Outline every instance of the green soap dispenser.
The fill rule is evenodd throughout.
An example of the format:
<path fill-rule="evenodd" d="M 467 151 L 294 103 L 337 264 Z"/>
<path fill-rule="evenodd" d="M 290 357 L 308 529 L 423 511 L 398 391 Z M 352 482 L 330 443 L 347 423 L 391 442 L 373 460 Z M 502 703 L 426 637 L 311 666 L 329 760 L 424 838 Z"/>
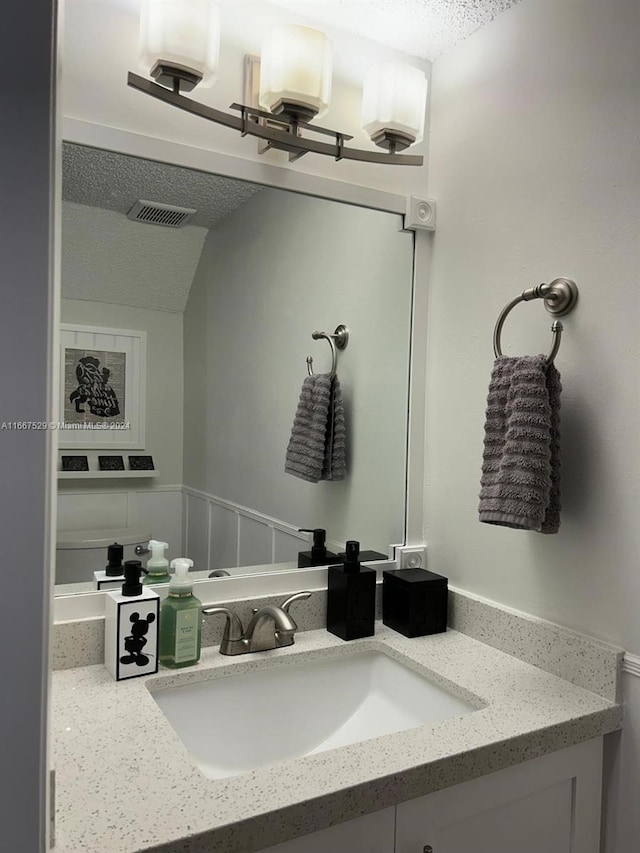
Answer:
<path fill-rule="evenodd" d="M 176 572 L 170 579 L 168 595 L 161 605 L 160 618 L 159 659 L 162 665 L 171 668 L 182 668 L 199 662 L 201 647 L 201 602 L 192 594 L 192 582 L 188 575 L 189 568 L 193 566 L 193 561 L 186 558 L 179 558 L 171 561 L 171 567 Z"/>
<path fill-rule="evenodd" d="M 155 540 L 150 540 L 148 546 L 151 552 L 151 557 L 148 561 L 146 567 L 147 573 L 143 581 L 143 585 L 170 583 L 169 567 L 169 563 L 165 556 L 165 550 L 169 547 L 168 543 Z"/>

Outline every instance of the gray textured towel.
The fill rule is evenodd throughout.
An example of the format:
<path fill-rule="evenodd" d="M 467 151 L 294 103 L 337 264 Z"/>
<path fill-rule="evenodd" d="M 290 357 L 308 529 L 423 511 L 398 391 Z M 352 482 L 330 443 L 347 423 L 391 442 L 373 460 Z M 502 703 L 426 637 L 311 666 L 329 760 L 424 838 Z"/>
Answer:
<path fill-rule="evenodd" d="M 345 448 L 345 425 L 342 395 L 338 378 L 331 379 L 330 374 L 315 374 L 304 379 L 290 439 L 286 453 L 285 472 L 314 483 L 320 480 L 343 480 L 346 475 Z"/>
<path fill-rule="evenodd" d="M 561 382 L 559 373 L 553 364 L 547 367 L 545 355 L 518 357 L 499 356 L 495 361 L 490 383 L 487 405 L 479 512 L 480 521 L 498 525 L 547 533 L 557 533 L 560 525 L 560 452 L 559 435 Z"/>

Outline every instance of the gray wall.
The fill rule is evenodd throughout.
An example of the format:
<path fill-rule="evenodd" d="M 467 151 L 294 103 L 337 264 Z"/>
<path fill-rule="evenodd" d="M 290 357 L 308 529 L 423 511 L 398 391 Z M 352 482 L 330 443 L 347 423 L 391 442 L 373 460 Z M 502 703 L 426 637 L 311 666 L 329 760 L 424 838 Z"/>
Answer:
<path fill-rule="evenodd" d="M 185 424 L 184 483 L 299 526 L 323 526 L 334 539 L 359 538 L 364 546 L 382 550 L 403 539 L 404 471 L 413 235 L 399 231 L 400 217 L 275 190 L 266 189 L 212 230 L 207 238 L 185 313 Z M 338 372 L 347 406 L 349 478 L 340 482 L 310 484 L 284 473 L 285 453 L 309 354 L 313 356 L 316 372 L 330 369 L 329 344 L 310 339 L 314 329 L 332 331 L 341 322 L 352 332 L 347 350 L 340 354 Z"/>
<path fill-rule="evenodd" d="M 3 2 L 4 25 L 0 29 L 0 47 L 4 69 L 20 69 L 0 91 L 2 122 L 0 177 L 2 200 L 2 226 L 0 230 L 0 257 L 2 261 L 2 295 L 0 315 L 0 381 L 1 421 L 50 421 L 48 402 L 51 381 L 49 329 L 53 306 L 51 294 L 52 166 L 52 47 L 54 28 L 51 3 L 45 0 L 25 4 L 20 0 Z M 0 799 L 1 849 L 15 853 L 33 853 L 44 850 L 45 820 L 44 802 L 46 707 L 50 581 L 50 559 L 48 539 L 51 486 L 48 470 L 50 433 L 46 431 L 1 431 L 0 436 L 0 518 L 2 522 L 3 571 L 19 574 L 19 600 L 5 587 L 0 608 L 0 646 L 2 653 L 3 700 L 0 704 L 0 730 L 2 734 L 2 795 Z"/>
<path fill-rule="evenodd" d="M 432 98 L 430 190 L 439 203 L 433 266 L 428 367 L 426 532 L 432 570 L 447 574 L 453 584 L 502 603 L 621 644 L 631 653 L 640 654 L 638 523 L 640 468 L 638 445 L 640 406 L 638 331 L 640 323 L 640 159 L 638 155 L 640 71 L 640 5 L 634 0 L 523 0 L 434 64 Z M 490 335 L 501 307 L 526 287 L 563 275 L 576 279 L 581 292 L 576 312 L 567 318 L 557 364 L 562 375 L 563 511 L 559 535 L 546 536 L 479 524 L 477 511 L 486 392 L 493 359 Z M 638 766 L 628 758 L 639 753 L 640 690 L 629 688 L 620 788 L 625 798 L 618 822 L 610 820 L 607 853 L 637 850 L 640 827 Z M 505 324 L 504 347 L 506 354 L 548 351 L 550 319 L 539 302 L 518 306 Z"/>

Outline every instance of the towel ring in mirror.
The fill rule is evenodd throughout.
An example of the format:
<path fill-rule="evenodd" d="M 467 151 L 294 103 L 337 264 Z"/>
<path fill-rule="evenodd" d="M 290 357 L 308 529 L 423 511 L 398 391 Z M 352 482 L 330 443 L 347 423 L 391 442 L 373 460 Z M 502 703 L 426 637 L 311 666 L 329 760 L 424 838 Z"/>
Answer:
<path fill-rule="evenodd" d="M 318 331 L 312 333 L 313 340 L 326 339 L 331 347 L 332 361 L 330 376 L 333 380 L 337 371 L 337 350 L 344 350 L 347 346 L 349 338 L 349 332 L 347 328 L 344 324 L 340 324 L 336 328 L 333 333 L 329 333 Z M 309 376 L 313 376 L 313 356 L 308 356 L 306 360 L 307 364 L 307 368 Z"/>
<path fill-rule="evenodd" d="M 505 319 L 511 310 L 522 301 L 529 301 L 539 298 L 543 299 L 546 310 L 557 317 L 564 316 L 570 313 L 574 309 L 578 299 L 578 289 L 576 284 L 571 280 L 564 278 L 557 278 L 548 284 L 544 283 L 526 290 L 519 296 L 506 305 L 501 312 L 495 326 L 493 336 L 493 349 L 496 357 L 502 356 L 502 352 L 500 338 Z M 553 334 L 552 347 L 546 361 L 547 366 L 553 363 L 560 346 L 563 325 L 560 320 L 554 320 L 551 329 Z"/>

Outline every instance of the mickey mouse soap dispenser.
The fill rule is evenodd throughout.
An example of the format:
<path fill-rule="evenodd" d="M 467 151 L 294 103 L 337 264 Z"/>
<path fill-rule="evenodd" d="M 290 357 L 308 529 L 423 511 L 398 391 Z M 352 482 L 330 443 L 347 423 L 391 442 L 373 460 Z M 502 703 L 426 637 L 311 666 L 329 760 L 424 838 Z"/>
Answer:
<path fill-rule="evenodd" d="M 158 638 L 159 596 L 155 591 L 143 587 L 140 581 L 141 574 L 145 572 L 139 560 L 125 561 L 124 568 L 125 580 L 121 591 L 110 591 L 105 594 L 105 666 L 109 673 L 118 681 L 158 672 Z"/>
<path fill-rule="evenodd" d="M 182 668 L 199 662 L 201 647 L 202 604 L 193 594 L 192 580 L 188 576 L 189 568 L 193 566 L 193 561 L 186 558 L 178 558 L 171 561 L 171 567 L 176 573 L 171 577 L 167 599 L 163 600 L 161 612 L 160 649 L 160 661 L 165 667 Z"/>

